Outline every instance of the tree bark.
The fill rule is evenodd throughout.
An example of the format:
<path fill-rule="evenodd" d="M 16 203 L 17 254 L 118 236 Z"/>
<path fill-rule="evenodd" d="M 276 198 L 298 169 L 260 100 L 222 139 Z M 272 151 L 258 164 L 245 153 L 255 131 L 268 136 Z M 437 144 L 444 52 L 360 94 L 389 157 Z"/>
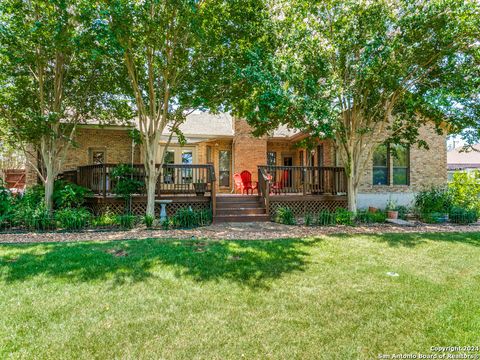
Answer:
<path fill-rule="evenodd" d="M 52 212 L 53 208 L 53 201 L 54 181 L 56 176 L 53 164 L 50 158 L 43 162 L 45 162 L 45 169 L 46 173 L 44 179 L 45 194 L 44 197 L 45 206 L 49 212 Z"/>
<path fill-rule="evenodd" d="M 159 143 L 158 138 L 160 136 L 155 135 L 152 139 L 146 137 L 143 143 L 145 155 L 144 162 L 146 176 L 145 180 L 146 184 L 147 196 L 147 202 L 146 215 L 155 216 L 155 208 L 156 186 L 159 173 L 156 166 L 156 161 L 158 150 Z M 160 170 L 162 165 L 160 164 Z"/>
<path fill-rule="evenodd" d="M 358 190 L 355 184 L 353 173 L 351 171 L 351 174 L 347 175 L 347 192 L 348 210 L 354 213 L 358 212 L 357 211 L 357 196 Z"/>

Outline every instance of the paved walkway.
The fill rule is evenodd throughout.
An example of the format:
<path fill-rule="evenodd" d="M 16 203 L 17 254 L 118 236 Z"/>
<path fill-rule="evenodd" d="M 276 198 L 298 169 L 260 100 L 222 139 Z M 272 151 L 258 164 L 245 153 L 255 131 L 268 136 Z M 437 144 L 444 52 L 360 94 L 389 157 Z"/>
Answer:
<path fill-rule="evenodd" d="M 289 226 L 268 222 L 263 223 L 226 223 L 189 230 L 148 230 L 139 228 L 128 231 L 88 231 L 73 233 L 58 232 L 48 233 L 22 233 L 0 234 L 0 243 L 58 242 L 81 241 L 107 241 L 129 239 L 161 238 L 170 239 L 204 239 L 221 240 L 238 239 L 247 240 L 293 238 L 319 236 L 329 234 L 364 234 L 373 233 L 377 234 L 388 233 L 442 232 L 480 232 L 480 225 L 449 225 L 441 224 L 433 225 L 419 224 L 407 227 L 389 224 L 357 226 L 353 227 L 345 226 L 323 227 Z"/>

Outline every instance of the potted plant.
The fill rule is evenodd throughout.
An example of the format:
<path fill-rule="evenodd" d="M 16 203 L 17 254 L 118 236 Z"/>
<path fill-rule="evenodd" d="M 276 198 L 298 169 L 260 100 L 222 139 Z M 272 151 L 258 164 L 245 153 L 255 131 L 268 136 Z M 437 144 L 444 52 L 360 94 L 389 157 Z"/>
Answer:
<path fill-rule="evenodd" d="M 207 190 L 207 182 L 202 178 L 193 183 L 196 195 L 199 196 L 204 196 L 204 195 Z"/>
<path fill-rule="evenodd" d="M 398 213 L 396 201 L 395 201 L 390 198 L 387 203 L 386 207 L 387 217 L 389 219 L 397 219 L 398 217 Z"/>

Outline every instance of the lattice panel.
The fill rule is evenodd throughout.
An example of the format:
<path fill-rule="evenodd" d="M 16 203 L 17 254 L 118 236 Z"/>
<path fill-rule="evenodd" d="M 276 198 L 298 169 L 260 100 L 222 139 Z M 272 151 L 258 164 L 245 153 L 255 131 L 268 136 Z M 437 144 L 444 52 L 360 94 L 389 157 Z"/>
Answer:
<path fill-rule="evenodd" d="M 124 213 L 125 206 L 123 201 L 115 199 L 108 199 L 110 200 L 99 202 L 94 202 L 87 203 L 87 207 L 97 216 L 108 212 L 119 215 Z M 186 207 L 190 207 L 195 210 L 205 210 L 210 208 L 210 201 L 196 201 L 193 197 L 191 200 L 185 201 L 175 201 L 166 207 L 168 216 L 172 216 L 181 208 Z M 146 211 L 146 201 L 134 201 L 132 205 L 132 213 L 135 215 L 144 215 Z M 160 215 L 160 205 L 156 203 L 155 210 L 156 217 Z"/>
<path fill-rule="evenodd" d="M 270 215 L 272 219 L 275 217 L 276 212 L 278 208 L 283 207 L 289 207 L 292 211 L 296 217 L 303 217 L 306 213 L 310 213 L 314 214 L 318 213 L 322 211 L 328 211 L 333 212 L 339 208 L 347 208 L 347 204 L 346 200 L 307 200 L 285 201 L 279 200 L 281 201 L 270 201 Z"/>

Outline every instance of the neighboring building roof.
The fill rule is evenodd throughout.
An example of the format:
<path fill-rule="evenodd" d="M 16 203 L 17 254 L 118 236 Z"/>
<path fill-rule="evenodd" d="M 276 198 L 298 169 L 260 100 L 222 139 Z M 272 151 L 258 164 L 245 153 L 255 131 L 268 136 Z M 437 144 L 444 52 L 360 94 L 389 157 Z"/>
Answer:
<path fill-rule="evenodd" d="M 463 169 L 474 168 L 480 168 L 480 144 L 474 144 L 471 149 L 464 150 L 464 146 L 457 147 L 447 152 L 447 165 L 449 170 Z"/>

